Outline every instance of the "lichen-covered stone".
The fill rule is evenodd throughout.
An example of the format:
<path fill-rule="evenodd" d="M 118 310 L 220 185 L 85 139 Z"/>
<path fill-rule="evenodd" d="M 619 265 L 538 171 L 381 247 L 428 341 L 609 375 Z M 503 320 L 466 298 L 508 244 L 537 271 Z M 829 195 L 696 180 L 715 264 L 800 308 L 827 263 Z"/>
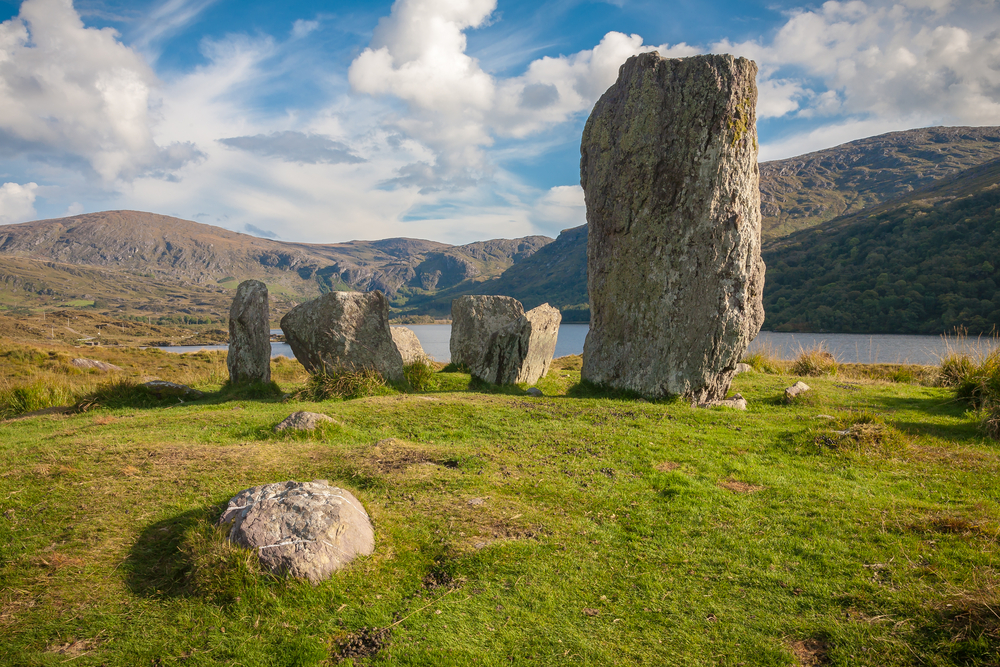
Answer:
<path fill-rule="evenodd" d="M 499 385 L 522 383 L 533 384 L 546 374 L 553 358 L 561 317 L 560 310 L 544 304 L 527 312 L 515 321 L 504 326 L 490 335 L 484 353 L 476 364 L 469 366 L 472 374 L 488 382 Z"/>
<path fill-rule="evenodd" d="M 229 345 L 227 361 L 231 384 L 266 383 L 270 382 L 270 365 L 271 353 L 268 290 L 263 282 L 255 280 L 248 280 L 239 284 L 229 312 Z"/>
<path fill-rule="evenodd" d="M 407 365 L 421 361 L 428 361 L 429 358 L 424 351 L 420 342 L 415 333 L 410 328 L 399 326 L 390 327 L 392 338 L 402 358 L 403 364 Z"/>
<path fill-rule="evenodd" d="M 747 410 L 747 401 L 739 393 L 732 396 L 727 398 L 709 400 L 702 402 L 692 402 L 691 407 L 696 408 L 725 407 L 740 410 Z"/>
<path fill-rule="evenodd" d="M 755 117 L 757 67 L 752 61 L 721 54 L 668 60 L 653 52 L 632 57 L 621 67 L 618 80 L 599 100 L 585 126 L 581 148 L 581 183 L 585 192 L 588 226 L 588 286 L 591 305 L 591 323 L 584 350 L 582 378 L 598 384 L 635 391 L 647 396 L 685 395 L 700 403 L 725 397 L 738 362 L 763 323 L 762 298 L 764 266 L 760 258 L 760 214 Z"/>
<path fill-rule="evenodd" d="M 204 393 L 200 391 L 184 385 L 161 380 L 151 380 L 140 385 L 145 388 L 148 392 L 161 399 L 168 398 L 174 398 L 192 400 L 196 400 L 204 397 Z"/>
<path fill-rule="evenodd" d="M 98 360 L 82 358 L 71 359 L 71 365 L 77 368 L 85 370 L 96 370 L 104 372 L 122 371 L 123 369 L 116 365 L 106 362 Z"/>
<path fill-rule="evenodd" d="M 333 374 L 373 369 L 388 380 L 399 381 L 403 379 L 402 358 L 393 340 L 389 325 L 388 301 L 380 291 L 369 292 L 332 292 L 292 309 L 281 319 L 280 326 L 295 356 L 310 373 L 326 373 Z"/>
<path fill-rule="evenodd" d="M 360 502 L 350 492 L 330 485 L 324 480 L 301 483 L 289 481 L 248 488 L 233 497 L 219 520 L 220 525 L 230 524 L 229 539 L 233 542 L 256 550 L 262 564 L 273 572 L 306 579 L 316 585 L 360 555 L 370 555 L 374 550 L 374 533 L 369 516 Z"/>
<path fill-rule="evenodd" d="M 274 432 L 281 432 L 286 430 L 305 431 L 310 431 L 315 430 L 321 423 L 335 423 L 334 419 L 324 414 L 305 411 L 300 411 L 291 414 L 274 428 Z"/>
<path fill-rule="evenodd" d="M 494 296 L 466 295 L 453 300 L 451 309 L 452 323 L 450 342 L 451 362 L 458 365 L 464 365 L 472 368 L 480 363 L 492 334 L 507 325 L 515 322 L 524 315 L 523 305 L 516 298 L 505 296 Z"/>

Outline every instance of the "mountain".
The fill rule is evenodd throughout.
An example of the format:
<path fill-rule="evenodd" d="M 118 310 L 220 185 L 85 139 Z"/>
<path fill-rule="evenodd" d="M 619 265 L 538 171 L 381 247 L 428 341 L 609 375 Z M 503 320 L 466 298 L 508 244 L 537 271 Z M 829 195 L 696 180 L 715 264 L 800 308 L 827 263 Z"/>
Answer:
<path fill-rule="evenodd" d="M 991 333 L 1000 323 L 1000 210 L 1000 158 L 946 178 L 902 198 L 795 233 L 769 246 L 763 254 L 767 267 L 764 298 L 766 318 L 764 327 L 769 330 L 931 334 L 943 333 L 957 326 L 967 327 L 969 334 Z"/>
<path fill-rule="evenodd" d="M 243 280 L 253 278 L 266 282 L 280 309 L 287 306 L 331 290 L 381 290 L 402 307 L 410 299 L 461 286 L 471 291 L 478 282 L 498 277 L 505 269 L 527 258 L 553 240 L 542 236 L 487 241 L 455 246 L 436 242 L 403 238 L 330 244 L 291 243 L 254 237 L 203 224 L 155 214 L 130 211 L 111 211 L 0 227 L 0 257 L 6 270 L 0 270 L 0 291 L 14 290 L 0 301 L 27 305 L 34 297 L 55 297 L 57 301 L 105 301 L 118 306 L 133 302 L 142 311 L 181 305 L 164 299 L 164 291 L 173 290 L 191 313 L 224 315 L 230 290 Z M 114 285 L 134 286 L 116 295 Z M 89 266 L 87 277 L 73 275 Z"/>
<path fill-rule="evenodd" d="M 934 127 L 885 134 L 856 141 L 793 158 L 760 163 L 760 178 L 763 240 L 771 240 L 843 215 L 849 215 L 901 196 L 968 168 L 1000 157 L 1000 127 Z"/>

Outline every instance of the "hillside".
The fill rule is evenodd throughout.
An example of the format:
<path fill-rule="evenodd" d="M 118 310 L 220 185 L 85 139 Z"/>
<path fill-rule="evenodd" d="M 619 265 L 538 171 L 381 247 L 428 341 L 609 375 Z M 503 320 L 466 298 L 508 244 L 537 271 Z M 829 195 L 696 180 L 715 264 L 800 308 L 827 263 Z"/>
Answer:
<path fill-rule="evenodd" d="M 111 211 L 0 227 L 0 253 L 4 268 L 0 281 L 0 303 L 33 307 L 50 303 L 103 301 L 108 305 L 156 312 L 185 311 L 220 314 L 228 310 L 229 291 L 242 280 L 253 278 L 266 282 L 275 298 L 291 303 L 313 298 L 329 290 L 381 290 L 401 305 L 409 298 L 463 285 L 470 290 L 478 282 L 494 278 L 552 240 L 541 236 L 486 241 L 457 246 L 425 240 L 395 239 L 328 244 L 289 243 L 250 236 L 207 225 L 160 215 L 131 211 Z M 182 291 L 183 306 L 163 299 L 164 290 Z"/>
<path fill-rule="evenodd" d="M 996 269 L 1000 262 L 1000 159 L 966 170 L 894 202 L 801 231 L 769 246 L 763 254 L 768 267 L 765 289 L 765 328 L 775 330 L 929 334 L 942 333 L 956 326 L 967 327 L 970 334 L 989 333 L 1000 323 L 1000 272 Z"/>
<path fill-rule="evenodd" d="M 1000 157 L 1000 127 L 933 127 L 885 134 L 856 141 L 797 157 L 762 163 L 760 167 L 760 185 L 762 205 L 762 235 L 765 240 L 776 239 L 793 232 L 897 198 L 962 170 Z"/>

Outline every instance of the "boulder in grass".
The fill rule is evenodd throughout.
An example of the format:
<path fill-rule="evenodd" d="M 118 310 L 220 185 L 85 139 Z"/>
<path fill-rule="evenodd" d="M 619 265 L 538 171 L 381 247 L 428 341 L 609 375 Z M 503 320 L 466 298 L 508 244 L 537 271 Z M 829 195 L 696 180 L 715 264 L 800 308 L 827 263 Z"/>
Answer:
<path fill-rule="evenodd" d="M 407 365 L 422 361 L 427 362 L 429 358 L 424 351 L 420 342 L 416 335 L 411 329 L 401 326 L 391 326 L 390 329 L 393 340 L 402 358 L 403 365 Z"/>
<path fill-rule="evenodd" d="M 491 334 L 481 360 L 471 367 L 472 374 L 485 381 L 498 385 L 522 383 L 533 384 L 546 374 L 553 358 L 561 317 L 560 310 L 544 304 L 520 316 L 518 320 L 507 325 Z"/>
<path fill-rule="evenodd" d="M 516 298 L 505 296 L 496 296 L 466 295 L 453 300 L 451 309 L 452 321 L 450 344 L 451 363 L 473 368 L 481 363 L 492 334 L 507 325 L 517 322 L 524 314 L 523 306 Z"/>
<path fill-rule="evenodd" d="M 301 431 L 312 431 L 322 424 L 329 423 L 335 423 L 335 420 L 324 414 L 305 411 L 300 411 L 292 414 L 275 426 L 274 432 L 282 432 L 286 430 Z"/>
<path fill-rule="evenodd" d="M 231 384 L 269 383 L 271 354 L 269 305 L 267 287 L 262 281 L 248 280 L 239 284 L 229 312 L 229 343 L 227 362 Z"/>
<path fill-rule="evenodd" d="M 288 481 L 249 488 L 233 497 L 219 520 L 219 525 L 230 524 L 229 541 L 256 550 L 262 565 L 277 574 L 286 574 L 318 584 L 359 556 L 372 554 L 375 545 L 374 532 L 369 516 L 358 499 L 346 490 L 332 486 L 324 480 L 303 483 Z"/>
<path fill-rule="evenodd" d="M 751 365 L 741 362 L 736 365 L 736 374 L 739 374 L 753 372 L 754 369 Z"/>
<path fill-rule="evenodd" d="M 172 398 L 177 398 L 183 400 L 196 400 L 204 397 L 204 393 L 184 385 L 161 380 L 153 380 L 140 385 L 150 393 L 159 399 Z"/>
<path fill-rule="evenodd" d="M 649 398 L 680 394 L 700 403 L 725 398 L 739 361 L 763 324 L 764 266 L 760 256 L 760 197 L 757 155 L 755 62 L 729 55 L 706 55 L 683 58 L 664 58 L 652 51 L 629 58 L 620 68 L 618 79 L 596 103 L 581 137 L 581 178 L 588 222 L 587 277 L 592 319 L 584 347 L 582 378 L 595 384 L 637 392 Z"/>
<path fill-rule="evenodd" d="M 747 401 L 739 394 L 734 394 L 733 396 L 722 399 L 718 399 L 700 402 L 692 402 L 691 407 L 703 408 L 722 407 L 740 410 L 747 410 Z"/>
<path fill-rule="evenodd" d="M 79 358 L 71 360 L 70 364 L 75 367 L 84 370 L 96 370 L 104 372 L 122 371 L 123 368 L 103 361 L 83 358 Z"/>
<path fill-rule="evenodd" d="M 795 384 L 785 389 L 784 394 L 786 402 L 793 402 L 798 397 L 806 392 L 810 391 L 810 387 L 801 381 L 797 381 Z"/>
<path fill-rule="evenodd" d="M 403 381 L 403 360 L 393 340 L 389 324 L 389 307 L 385 296 L 379 291 L 368 292 L 332 292 L 291 309 L 281 320 L 280 326 L 296 358 L 311 373 L 338 374 L 342 372 L 376 371 L 386 380 Z"/>

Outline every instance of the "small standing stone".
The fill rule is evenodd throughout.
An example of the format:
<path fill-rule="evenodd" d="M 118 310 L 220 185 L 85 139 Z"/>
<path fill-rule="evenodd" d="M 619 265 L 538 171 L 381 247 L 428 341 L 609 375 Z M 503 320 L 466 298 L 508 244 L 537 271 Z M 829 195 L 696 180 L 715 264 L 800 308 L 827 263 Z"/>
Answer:
<path fill-rule="evenodd" d="M 426 362 L 429 358 L 424 351 L 420 342 L 416 335 L 411 329 L 401 326 L 390 326 L 392 338 L 402 358 L 403 365 L 407 365 L 422 361 Z"/>
<path fill-rule="evenodd" d="M 227 361 L 231 384 L 270 383 L 270 367 L 271 353 L 269 308 L 267 287 L 262 281 L 248 280 L 239 284 L 231 306 L 229 317 L 229 346 Z"/>
<path fill-rule="evenodd" d="M 478 363 L 471 366 L 472 375 L 494 384 L 535 383 L 547 373 L 553 358 L 561 317 L 560 311 L 544 303 L 521 316 L 518 320 L 503 327 L 490 336 L 483 355 Z"/>
<path fill-rule="evenodd" d="M 458 365 L 464 365 L 472 368 L 481 362 L 492 334 L 507 325 L 518 321 L 524 314 L 523 307 L 519 300 L 506 296 L 490 296 L 466 295 L 452 301 L 452 324 L 450 342 L 451 363 Z"/>
<path fill-rule="evenodd" d="M 273 572 L 306 579 L 315 585 L 330 577 L 333 572 L 347 565 L 358 555 L 369 555 L 375 550 L 374 532 L 369 516 L 360 502 L 349 491 L 329 485 L 324 479 L 302 483 L 287 481 L 249 488 L 234 496 L 218 521 L 219 525 L 231 524 L 229 538 L 232 542 L 256 549 L 261 563 Z"/>

